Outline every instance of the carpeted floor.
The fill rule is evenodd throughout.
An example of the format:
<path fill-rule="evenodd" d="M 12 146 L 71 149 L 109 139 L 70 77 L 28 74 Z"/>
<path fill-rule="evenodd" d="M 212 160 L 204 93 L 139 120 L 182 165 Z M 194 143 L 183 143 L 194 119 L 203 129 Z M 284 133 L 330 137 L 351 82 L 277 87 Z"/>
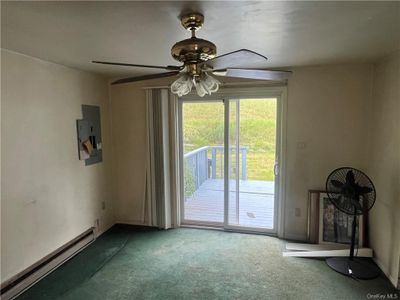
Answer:
<path fill-rule="evenodd" d="M 208 230 L 182 228 L 173 230 L 164 231 L 141 229 L 131 226 L 115 226 L 78 255 L 35 285 L 17 299 L 71 299 L 75 300 L 82 299 L 372 299 L 370 295 L 387 295 L 397 293 L 385 276 L 369 281 L 357 281 L 334 272 L 322 260 L 281 257 L 285 242 L 273 237 Z"/>

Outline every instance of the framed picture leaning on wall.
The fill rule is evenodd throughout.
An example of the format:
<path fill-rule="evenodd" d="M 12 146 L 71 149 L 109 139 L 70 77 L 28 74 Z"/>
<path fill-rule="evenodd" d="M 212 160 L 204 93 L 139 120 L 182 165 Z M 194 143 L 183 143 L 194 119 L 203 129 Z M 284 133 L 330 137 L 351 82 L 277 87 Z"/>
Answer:
<path fill-rule="evenodd" d="M 342 216 L 346 216 L 345 214 L 339 211 L 330 203 L 325 191 L 321 190 L 308 190 L 308 209 L 307 232 L 307 240 L 309 243 L 320 244 L 318 243 L 327 244 L 332 243 L 347 244 L 348 239 L 343 237 L 343 233 L 345 232 L 344 228 L 351 228 L 352 217 L 348 218 L 345 226 Z M 367 220 L 368 214 L 358 217 L 358 219 L 361 237 L 359 247 L 368 247 L 367 232 Z M 334 226 L 330 217 L 334 218 L 336 213 L 337 220 Z M 325 205 L 327 215 L 323 215 Z M 323 228 L 324 222 L 324 216 L 325 218 L 325 224 L 328 228 Z M 350 237 L 351 233 L 348 232 L 347 236 Z M 333 212 L 333 215 L 329 214 Z M 336 227 L 336 233 L 334 232 Z M 325 237 L 323 234 L 325 231 Z"/>
<path fill-rule="evenodd" d="M 319 195 L 319 235 L 318 242 L 321 244 L 333 243 L 346 244 L 351 244 L 351 238 L 352 223 L 354 217 L 339 210 L 335 207 L 329 199 L 327 194 L 322 191 Z M 363 240 L 364 218 L 362 215 L 357 217 L 358 227 L 357 225 L 356 240 L 355 244 L 359 247 L 363 247 Z"/>

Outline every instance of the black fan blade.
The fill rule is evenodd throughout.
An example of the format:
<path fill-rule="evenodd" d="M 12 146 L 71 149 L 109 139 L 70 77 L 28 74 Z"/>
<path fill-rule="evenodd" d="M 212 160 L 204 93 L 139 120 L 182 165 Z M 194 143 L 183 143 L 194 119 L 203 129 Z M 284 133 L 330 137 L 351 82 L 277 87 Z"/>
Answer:
<path fill-rule="evenodd" d="M 146 65 L 135 64 L 123 63 L 114 62 L 96 61 L 92 61 L 92 63 L 110 65 L 125 66 L 132 67 L 151 68 L 161 69 L 170 70 L 175 70 L 179 71 L 183 69 L 185 67 L 183 66 L 164 66 Z"/>
<path fill-rule="evenodd" d="M 245 66 L 250 65 L 264 63 L 267 61 L 267 57 L 250 50 L 246 49 L 239 50 L 224 54 L 216 57 L 207 61 L 201 63 L 198 65 L 202 66 L 207 65 L 215 70 L 220 69 L 225 69 L 235 67 Z"/>
<path fill-rule="evenodd" d="M 373 191 L 373 189 L 369 187 L 363 186 L 359 186 L 358 189 L 358 191 L 357 191 L 359 195 L 363 195 L 369 193 Z"/>
<path fill-rule="evenodd" d="M 337 180 L 331 180 L 331 184 L 335 187 L 338 188 L 342 188 L 344 185 L 345 184 Z"/>
<path fill-rule="evenodd" d="M 220 76 L 243 78 L 251 79 L 266 80 L 284 80 L 288 78 L 291 72 L 287 71 L 262 70 L 260 69 L 246 69 L 231 68 L 223 70 L 218 70 L 212 73 L 215 75 Z"/>
<path fill-rule="evenodd" d="M 112 81 L 112 85 L 126 83 L 134 82 L 138 81 L 154 79 L 167 77 L 174 76 L 179 74 L 179 71 L 171 71 L 173 72 L 169 72 L 154 74 L 146 75 L 134 77 L 131 77 L 117 80 L 113 82 Z"/>
<path fill-rule="evenodd" d="M 351 170 L 347 172 L 346 177 L 346 184 L 354 185 L 355 183 L 355 179 L 354 174 L 352 170 Z"/>
<path fill-rule="evenodd" d="M 340 203 L 342 197 L 339 193 L 338 195 L 328 194 L 328 196 L 331 202 L 333 202 L 334 206 L 335 205 L 341 204 Z"/>
<path fill-rule="evenodd" d="M 363 212 L 363 209 L 360 203 L 357 199 L 354 199 L 350 198 L 350 200 L 351 204 L 355 207 L 358 212 L 355 213 L 359 213 Z"/>

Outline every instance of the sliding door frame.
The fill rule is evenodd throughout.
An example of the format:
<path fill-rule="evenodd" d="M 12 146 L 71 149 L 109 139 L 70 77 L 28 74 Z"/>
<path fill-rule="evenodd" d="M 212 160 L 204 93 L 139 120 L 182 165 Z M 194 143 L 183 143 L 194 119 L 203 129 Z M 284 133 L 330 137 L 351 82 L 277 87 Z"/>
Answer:
<path fill-rule="evenodd" d="M 200 97 L 194 92 L 179 98 L 179 108 L 178 119 L 179 123 L 180 171 L 182 175 L 180 179 L 181 201 L 184 201 L 183 158 L 183 137 L 182 106 L 183 102 L 207 102 L 214 101 L 218 102 L 223 101 L 225 106 L 224 110 L 225 114 L 224 124 L 229 121 L 229 100 L 243 99 L 270 98 L 277 98 L 277 104 L 276 153 L 276 160 L 279 162 L 275 179 L 275 186 L 279 189 L 275 189 L 274 218 L 274 229 L 270 230 L 255 228 L 245 228 L 232 225 L 228 226 L 228 218 L 229 192 L 226 192 L 229 185 L 229 157 L 226 152 L 229 151 L 229 127 L 224 126 L 224 147 L 225 151 L 224 156 L 224 187 L 225 191 L 224 196 L 224 229 L 231 231 L 260 233 L 284 237 L 285 212 L 286 166 L 286 131 L 287 109 L 287 87 L 281 85 L 277 86 L 256 86 L 252 87 L 246 86 L 228 87 L 224 87 L 210 96 Z M 184 218 L 184 203 L 180 203 L 182 224 L 193 225 L 221 226 L 221 223 L 201 222 L 188 222 Z"/>

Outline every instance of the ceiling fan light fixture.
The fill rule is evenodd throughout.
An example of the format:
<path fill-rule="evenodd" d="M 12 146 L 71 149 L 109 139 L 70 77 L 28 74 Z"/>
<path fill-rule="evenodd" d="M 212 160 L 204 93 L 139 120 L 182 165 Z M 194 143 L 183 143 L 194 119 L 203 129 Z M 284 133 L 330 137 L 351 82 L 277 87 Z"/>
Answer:
<path fill-rule="evenodd" d="M 202 73 L 204 74 L 204 78 L 202 80 L 209 94 L 213 93 L 218 91 L 220 83 L 215 77 L 211 76 L 207 73 Z"/>
<path fill-rule="evenodd" d="M 204 97 L 207 93 L 208 95 L 208 92 L 203 82 L 201 81 L 198 82 L 197 81 L 195 85 L 197 94 L 201 97 Z"/>
<path fill-rule="evenodd" d="M 214 92 L 218 91 L 220 83 L 217 79 L 211 76 L 205 72 L 203 72 L 199 79 L 196 80 L 191 74 L 185 73 L 175 81 L 171 84 L 171 92 L 181 97 L 188 94 L 192 89 L 194 84 L 197 93 L 201 98 L 208 94 L 209 95 Z"/>
<path fill-rule="evenodd" d="M 191 75 L 187 73 L 185 73 L 175 81 L 172 83 L 171 88 L 171 92 L 178 95 L 180 97 L 181 97 L 188 94 L 192 90 L 193 84 L 193 79 Z"/>

